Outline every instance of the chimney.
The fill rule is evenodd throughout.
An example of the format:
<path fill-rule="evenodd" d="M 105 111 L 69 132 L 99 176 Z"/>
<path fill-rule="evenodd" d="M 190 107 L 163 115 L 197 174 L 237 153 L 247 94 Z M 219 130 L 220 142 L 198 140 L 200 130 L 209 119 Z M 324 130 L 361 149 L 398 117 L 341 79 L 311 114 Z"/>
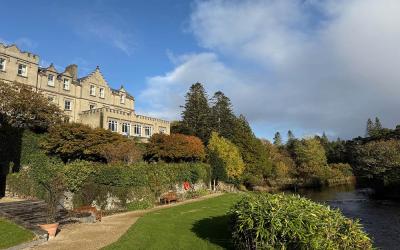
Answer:
<path fill-rule="evenodd" d="M 70 73 L 74 81 L 76 81 L 78 77 L 78 66 L 75 64 L 70 64 L 72 65 L 67 66 L 65 70 L 65 71 Z"/>

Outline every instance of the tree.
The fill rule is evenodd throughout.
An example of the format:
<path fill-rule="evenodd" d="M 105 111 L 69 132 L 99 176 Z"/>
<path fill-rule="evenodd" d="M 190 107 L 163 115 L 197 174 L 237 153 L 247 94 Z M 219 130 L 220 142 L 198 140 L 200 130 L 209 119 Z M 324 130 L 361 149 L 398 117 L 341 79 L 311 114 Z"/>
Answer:
<path fill-rule="evenodd" d="M 309 178 L 314 177 L 319 175 L 319 171 L 322 170 L 322 167 L 327 165 L 327 160 L 325 151 L 319 140 L 314 138 L 310 139 L 304 139 L 295 145 L 294 151 L 295 153 L 295 161 L 297 165 L 297 170 L 300 176 L 304 178 Z"/>
<path fill-rule="evenodd" d="M 182 122 L 184 126 L 191 129 L 194 135 L 198 137 L 206 144 L 208 140 L 210 135 L 210 127 L 209 120 L 210 108 L 208 104 L 207 96 L 204 88 L 201 83 L 196 83 L 191 86 L 189 91 L 186 95 L 186 100 L 182 114 Z"/>
<path fill-rule="evenodd" d="M 246 174 L 251 176 L 256 177 L 262 180 L 266 178 L 271 175 L 272 171 L 272 165 L 269 159 L 268 152 L 261 141 L 254 134 L 249 124 L 244 116 L 240 114 L 239 118 L 235 119 L 234 131 L 234 135 L 231 141 L 238 147 L 241 155 L 246 167 Z"/>
<path fill-rule="evenodd" d="M 276 132 L 274 136 L 274 140 L 273 144 L 276 146 L 278 146 L 278 147 L 282 145 L 282 140 L 281 136 L 279 132 Z"/>
<path fill-rule="evenodd" d="M 212 175 L 213 179 L 225 180 L 227 181 L 236 179 L 240 178 L 245 168 L 245 166 L 241 157 L 239 150 L 233 143 L 228 140 L 224 138 L 219 136 L 217 132 L 212 132 L 210 140 L 207 149 L 209 157 L 209 161 L 212 168 Z"/>
<path fill-rule="evenodd" d="M 14 82 L 12 83 L 0 82 L 0 127 L 6 126 L 25 129 L 26 128 L 37 130 L 46 131 L 49 127 L 62 121 L 65 117 L 62 111 L 54 104 L 48 101 L 44 96 L 32 89 L 32 87 L 20 83 Z"/>
<path fill-rule="evenodd" d="M 59 156 L 64 162 L 72 161 L 77 159 L 107 162 L 107 157 L 110 157 L 110 152 L 105 151 L 111 144 L 117 147 L 121 143 L 135 143 L 131 140 L 121 135 L 102 128 L 96 128 L 94 129 L 86 125 L 75 123 L 64 123 L 50 128 L 49 134 L 43 144 L 44 149 L 50 154 Z M 130 146 L 134 148 L 134 145 Z M 129 149 L 128 152 L 132 152 Z"/>
<path fill-rule="evenodd" d="M 225 138 L 231 139 L 233 135 L 233 129 L 235 117 L 232 110 L 232 105 L 229 98 L 224 95 L 221 91 L 217 91 L 211 99 L 212 107 L 211 106 L 210 121 L 212 130 L 216 132 L 221 136 Z"/>
<path fill-rule="evenodd" d="M 375 120 L 374 129 L 377 131 L 383 130 L 381 129 L 383 128 L 381 123 L 378 117 L 376 117 Z"/>
<path fill-rule="evenodd" d="M 154 134 L 150 139 L 147 145 L 146 151 L 144 155 L 144 159 L 148 161 L 159 161 L 161 160 L 167 162 L 191 162 L 200 161 L 204 160 L 205 156 L 205 151 L 204 146 L 201 140 L 197 137 L 193 136 L 189 136 L 181 134 L 173 134 L 169 135 L 163 134 Z"/>
<path fill-rule="evenodd" d="M 368 117 L 366 128 L 366 137 L 368 136 L 372 136 L 374 128 L 374 125 L 371 119 L 369 118 Z"/>
<path fill-rule="evenodd" d="M 391 139 L 389 140 L 383 140 L 371 141 L 364 144 L 356 145 L 353 150 L 355 160 L 354 165 L 357 175 L 363 177 L 367 178 L 383 186 L 400 185 L 400 140 Z"/>
<path fill-rule="evenodd" d="M 18 172 L 20 168 L 21 152 L 22 136 L 25 129 L 30 129 L 38 131 L 46 131 L 49 127 L 62 121 L 64 116 L 61 110 L 55 105 L 51 103 L 42 95 L 36 92 L 32 87 L 16 82 L 10 83 L 0 81 L 0 198 L 5 194 L 5 189 L 6 177 L 9 171 L 11 162 L 13 163 L 12 172 Z"/>
<path fill-rule="evenodd" d="M 296 139 L 295 138 L 295 137 L 292 131 L 290 130 L 288 130 L 288 136 L 287 134 L 288 140 L 288 141 Z"/>
<path fill-rule="evenodd" d="M 113 142 L 104 145 L 101 154 L 105 159 L 108 163 L 119 163 L 130 164 L 142 160 L 142 156 L 143 154 L 142 150 L 136 145 L 135 141 L 131 140 L 121 140 L 123 141 L 117 143 Z"/>

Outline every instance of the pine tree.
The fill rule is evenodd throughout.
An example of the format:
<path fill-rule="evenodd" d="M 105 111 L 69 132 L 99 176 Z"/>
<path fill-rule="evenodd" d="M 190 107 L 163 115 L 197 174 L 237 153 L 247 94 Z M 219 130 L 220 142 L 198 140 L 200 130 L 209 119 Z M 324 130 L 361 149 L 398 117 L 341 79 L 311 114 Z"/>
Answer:
<path fill-rule="evenodd" d="M 269 159 L 269 155 L 265 147 L 261 141 L 254 134 L 249 124 L 244 116 L 240 115 L 239 117 L 235 119 L 234 134 L 231 141 L 238 147 L 244 162 L 246 166 L 246 171 L 252 175 L 264 176 L 269 175 L 272 169 L 272 165 Z"/>
<path fill-rule="evenodd" d="M 288 136 L 287 134 L 288 138 L 288 141 L 296 139 L 295 138 L 295 137 L 292 131 L 290 130 L 288 130 Z"/>
<path fill-rule="evenodd" d="M 212 130 L 216 132 L 221 136 L 228 139 L 232 139 L 233 135 L 233 130 L 235 117 L 232 110 L 232 105 L 230 99 L 224 95 L 221 91 L 217 91 L 211 99 L 211 105 L 212 103 L 210 118 L 210 123 Z"/>
<path fill-rule="evenodd" d="M 274 136 L 274 140 L 273 144 L 276 146 L 278 146 L 278 147 L 282 145 L 282 139 L 280 133 L 281 132 L 276 132 Z"/>
<path fill-rule="evenodd" d="M 366 131 L 366 135 L 365 135 L 366 137 L 371 136 L 372 136 L 374 129 L 375 126 L 374 125 L 371 119 L 369 117 L 367 121 Z"/>
<path fill-rule="evenodd" d="M 210 127 L 208 123 L 209 120 L 210 108 L 208 104 L 208 100 L 207 95 L 203 86 L 201 83 L 195 83 L 190 87 L 189 91 L 186 95 L 186 100 L 182 114 L 182 122 L 186 128 L 190 128 L 191 131 L 205 143 L 208 141 L 210 134 Z"/>
<path fill-rule="evenodd" d="M 376 131 L 377 132 L 381 131 L 383 127 L 382 126 L 382 125 L 378 117 L 376 117 L 375 120 L 375 124 L 374 128 Z"/>

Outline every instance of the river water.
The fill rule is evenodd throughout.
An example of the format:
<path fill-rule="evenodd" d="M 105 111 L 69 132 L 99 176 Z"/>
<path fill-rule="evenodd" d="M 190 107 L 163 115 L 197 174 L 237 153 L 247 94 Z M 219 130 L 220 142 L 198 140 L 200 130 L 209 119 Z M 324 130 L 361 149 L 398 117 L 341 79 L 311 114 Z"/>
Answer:
<path fill-rule="evenodd" d="M 318 190 L 299 190 L 297 193 L 312 200 L 323 203 L 335 208 L 339 208 L 345 216 L 355 219 L 359 219 L 363 225 L 365 230 L 374 241 L 374 245 L 380 249 L 400 249 L 400 202 L 372 198 L 370 189 L 362 188 L 356 188 L 353 186 L 339 186 Z"/>

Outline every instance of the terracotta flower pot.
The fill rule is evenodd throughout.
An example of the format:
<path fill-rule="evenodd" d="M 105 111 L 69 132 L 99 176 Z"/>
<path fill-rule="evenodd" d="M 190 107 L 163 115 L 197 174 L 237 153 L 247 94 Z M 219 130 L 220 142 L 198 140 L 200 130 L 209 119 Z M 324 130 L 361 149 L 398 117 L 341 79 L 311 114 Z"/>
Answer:
<path fill-rule="evenodd" d="M 39 225 L 42 229 L 48 232 L 49 238 L 50 239 L 55 237 L 59 223 L 54 223 L 52 224 L 45 224 Z"/>

